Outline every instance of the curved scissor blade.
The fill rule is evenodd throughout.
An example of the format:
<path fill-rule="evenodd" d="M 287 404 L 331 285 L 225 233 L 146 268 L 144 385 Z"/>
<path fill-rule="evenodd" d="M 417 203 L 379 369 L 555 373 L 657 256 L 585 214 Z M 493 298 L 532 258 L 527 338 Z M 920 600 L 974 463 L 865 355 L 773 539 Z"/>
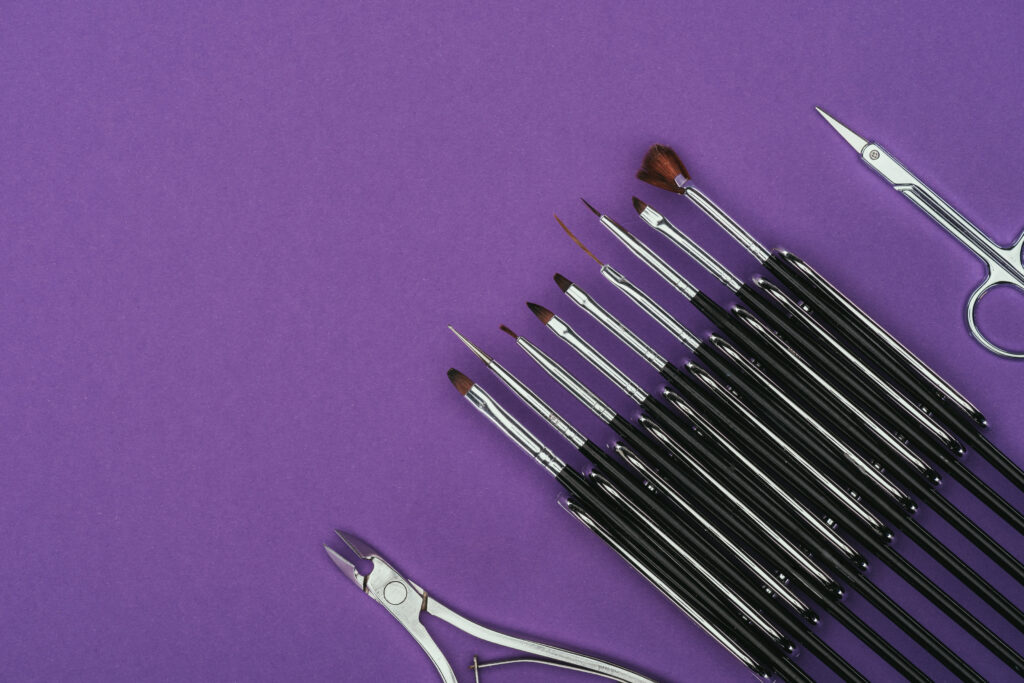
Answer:
<path fill-rule="evenodd" d="M 847 143 L 851 145 L 859 154 L 870 142 L 858 135 L 838 121 L 819 107 L 815 107 L 816 111 L 839 133 Z"/>

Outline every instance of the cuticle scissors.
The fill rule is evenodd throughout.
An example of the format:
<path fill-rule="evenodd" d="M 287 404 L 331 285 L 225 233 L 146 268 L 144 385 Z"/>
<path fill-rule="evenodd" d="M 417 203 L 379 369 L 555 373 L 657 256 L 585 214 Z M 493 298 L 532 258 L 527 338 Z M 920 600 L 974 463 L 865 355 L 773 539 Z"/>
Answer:
<path fill-rule="evenodd" d="M 863 161 L 880 175 L 895 189 L 931 218 L 987 265 L 989 273 L 967 300 L 965 315 L 971 335 L 987 350 L 1001 357 L 1024 360 L 1024 352 L 1007 350 L 988 339 L 979 328 L 976 318 L 976 306 L 987 293 L 998 286 L 1010 286 L 1024 294 L 1024 263 L 1021 258 L 1024 247 L 1024 232 L 1008 247 L 996 243 L 926 185 L 880 145 L 862 138 L 821 109 L 816 107 L 817 111 L 858 153 Z"/>

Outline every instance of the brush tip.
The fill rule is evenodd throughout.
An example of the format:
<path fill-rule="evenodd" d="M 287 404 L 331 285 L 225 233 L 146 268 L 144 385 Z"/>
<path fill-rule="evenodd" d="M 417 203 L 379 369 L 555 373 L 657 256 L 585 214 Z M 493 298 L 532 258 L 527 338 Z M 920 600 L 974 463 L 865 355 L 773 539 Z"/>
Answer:
<path fill-rule="evenodd" d="M 597 210 L 583 198 L 581 197 L 581 201 L 596 215 L 600 217 L 602 215 L 601 212 Z"/>
<path fill-rule="evenodd" d="M 448 378 L 461 395 L 465 396 L 474 384 L 468 377 L 456 369 L 451 367 L 447 372 Z"/>
<path fill-rule="evenodd" d="M 584 245 L 555 213 L 555 218 L 564 231 L 581 249 L 595 260 L 598 264 L 603 265 L 603 263 Z"/>
<path fill-rule="evenodd" d="M 550 322 L 554 315 L 551 311 L 540 305 L 531 302 L 527 302 L 527 306 L 542 323 L 546 325 Z"/>
<path fill-rule="evenodd" d="M 515 339 L 518 339 L 519 337 L 515 332 L 505 325 L 500 325 L 500 330 L 504 332 L 509 335 Z"/>
<path fill-rule="evenodd" d="M 636 177 L 641 180 L 657 187 L 680 194 L 684 192 L 683 186 L 690 176 L 675 151 L 670 147 L 664 145 L 654 144 L 646 153 Z"/>
<path fill-rule="evenodd" d="M 635 209 L 638 214 L 642 213 L 646 209 L 648 205 L 644 202 L 635 196 L 632 197 L 632 202 Z"/>
<path fill-rule="evenodd" d="M 573 285 L 572 281 L 558 273 L 554 274 L 554 280 L 560 289 L 564 293 Z"/>

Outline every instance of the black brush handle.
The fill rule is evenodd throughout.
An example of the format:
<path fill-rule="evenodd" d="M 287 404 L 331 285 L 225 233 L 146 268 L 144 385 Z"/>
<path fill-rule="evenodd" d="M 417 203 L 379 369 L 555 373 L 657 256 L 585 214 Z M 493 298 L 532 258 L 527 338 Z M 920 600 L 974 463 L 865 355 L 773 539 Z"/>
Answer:
<path fill-rule="evenodd" d="M 799 641 L 806 651 L 821 661 L 841 678 L 850 683 L 868 683 L 866 679 L 851 665 L 802 623 L 790 614 L 780 609 L 774 609 L 770 614 L 784 618 L 782 625 L 786 627 L 791 626 L 796 629 Z M 675 578 L 681 567 L 676 556 L 663 546 L 655 534 L 645 529 L 641 532 L 649 541 L 647 545 L 642 547 L 645 559 L 653 559 L 654 563 L 662 568 L 666 575 Z M 608 516 L 608 506 L 614 507 L 621 526 L 636 530 L 643 521 L 634 513 L 623 507 L 619 507 L 617 502 L 605 492 L 595 487 L 591 489 L 596 497 L 606 499 L 606 508 L 600 512 Z M 683 571 L 682 576 L 693 579 L 706 590 L 713 590 L 712 584 L 706 582 L 697 574 Z M 761 632 L 741 619 L 741 624 L 761 636 Z M 787 645 L 788 641 L 783 640 L 780 644 Z M 770 600 L 763 603 L 767 605 L 772 605 Z M 780 622 L 774 622 L 777 628 Z M 734 591 L 736 586 L 730 586 Z"/>
<path fill-rule="evenodd" d="M 870 405 L 884 420 L 910 438 L 921 451 L 948 472 L 958 482 L 1018 531 L 1024 534 L 1024 515 L 976 476 L 959 461 L 952 457 L 947 449 L 935 443 L 931 436 L 917 423 L 898 410 L 893 409 L 886 398 L 861 380 L 850 367 L 837 361 L 809 339 L 795 323 L 787 317 L 761 294 L 748 285 L 744 285 L 736 294 L 766 323 L 782 334 L 793 349 L 807 360 L 817 365 L 838 380 L 837 387 L 845 389 L 864 405 Z M 1019 565 L 1018 572 L 1024 577 L 1024 565 Z"/>
<path fill-rule="evenodd" d="M 775 567 L 784 571 L 829 612 L 827 605 L 835 605 L 842 594 L 842 590 L 838 583 L 833 582 L 824 586 L 810 577 L 783 553 L 732 510 L 726 508 L 702 486 L 676 464 L 653 440 L 624 418 L 618 415 L 608 424 L 640 459 L 661 471 L 672 485 L 714 517 L 721 527 L 746 544 Z M 981 682 L 985 680 L 954 652 L 898 604 L 871 582 L 853 571 L 841 566 L 835 570 L 838 575 L 882 614 L 927 651 L 948 670 L 964 681 Z"/>
<path fill-rule="evenodd" d="M 836 400 L 810 378 L 803 369 L 797 367 L 757 333 L 701 291 L 690 301 L 712 322 L 748 354 L 768 363 L 771 367 L 765 369 L 785 384 L 798 390 L 804 394 L 814 394 L 809 404 L 814 406 L 829 419 L 843 428 L 845 434 L 852 439 L 856 439 L 872 458 L 886 464 L 887 468 L 898 468 L 909 476 L 922 476 L 934 486 L 940 481 L 939 474 L 932 469 L 922 472 L 914 470 L 890 449 L 867 436 L 863 427 Z"/>
<path fill-rule="evenodd" d="M 876 448 L 874 442 L 864 436 L 855 423 L 844 411 L 824 409 L 833 422 L 845 427 L 844 432 L 853 444 L 885 465 L 897 481 L 939 514 L 1018 582 L 1024 584 L 1024 564 L 969 519 L 939 493 L 930 489 L 900 459 L 892 457 L 888 451 Z M 695 352 L 717 375 L 734 385 L 748 400 L 757 402 L 758 408 L 784 427 L 787 433 L 806 442 L 810 435 L 802 420 L 776 404 L 770 397 L 765 398 L 756 380 L 750 381 L 736 364 L 729 360 L 713 344 L 704 342 Z M 781 363 L 772 368 L 777 376 L 785 378 L 782 383 L 794 396 L 809 405 L 815 405 L 821 408 L 823 399 L 806 384 L 793 377 Z M 857 474 L 864 484 L 864 489 L 875 490 L 874 484 Z M 970 473 L 959 463 L 955 463 L 958 469 Z"/>
<path fill-rule="evenodd" d="M 858 552 L 851 556 L 842 554 L 815 532 L 796 520 L 786 501 L 780 499 L 777 494 L 732 466 L 711 444 L 701 438 L 691 429 L 668 407 L 650 396 L 640 405 L 650 418 L 667 432 L 670 437 L 695 457 L 724 483 L 739 498 L 760 511 L 788 536 L 790 540 L 812 550 L 819 558 L 832 564 L 843 564 L 859 571 L 866 571 L 868 564 L 866 558 Z"/>
<path fill-rule="evenodd" d="M 880 346 L 871 331 L 845 315 L 832 300 L 781 255 L 773 254 L 765 264 L 773 274 L 811 307 L 816 315 L 842 334 L 854 348 L 901 384 L 913 398 L 923 405 L 948 427 L 969 447 L 973 449 L 1020 490 L 1024 492 L 1024 469 L 1003 453 L 978 431 L 976 423 L 985 421 L 980 414 L 969 416 L 935 395 L 930 385 L 915 372 L 907 367 L 893 355 L 885 352 L 885 346 Z"/>
<path fill-rule="evenodd" d="M 875 552 L 876 556 L 969 633 L 982 644 L 1018 673 L 1024 675 L 1024 658 L 1016 652 L 972 614 L 890 548 L 881 545 Z M 696 351 L 697 355 L 718 373 L 725 371 L 724 362 L 713 353 L 707 353 L 707 345 L 703 344 Z M 807 543 L 816 543 L 816 538 L 808 536 L 803 539 Z M 822 558 L 820 547 L 811 546 Z"/>
<path fill-rule="evenodd" d="M 665 580 L 642 556 L 642 551 L 634 546 L 627 538 L 623 537 L 611 520 L 604 519 L 602 515 L 585 502 L 570 496 L 566 501 L 566 509 L 586 525 L 601 540 L 663 595 L 690 617 L 704 631 L 732 653 L 740 662 L 760 679 L 770 679 L 775 672 L 774 667 L 767 661 L 760 658 L 745 640 L 735 637 L 726 626 L 715 620 L 703 604 L 702 596 L 692 594 L 683 587 Z"/>
<path fill-rule="evenodd" d="M 696 522 L 683 523 L 687 518 L 679 515 L 670 510 L 662 500 L 638 482 L 625 468 L 593 442 L 587 441 L 578 450 L 593 464 L 598 475 L 605 478 L 613 487 L 647 513 L 662 530 L 684 546 L 699 553 L 702 559 L 717 570 L 728 583 L 749 602 L 763 610 L 768 617 L 801 639 L 799 634 L 807 630 L 807 626 L 796 619 L 763 589 L 753 575 L 737 568 L 735 560 L 729 558 L 718 543 L 708 538 Z M 817 615 L 812 612 L 804 617 L 814 622 L 819 621 Z"/>
<path fill-rule="evenodd" d="M 649 532 L 641 528 L 637 519 L 633 517 L 606 494 L 586 480 L 579 472 L 567 467 L 556 477 L 570 494 L 606 521 L 619 539 L 627 542 L 638 550 L 639 555 L 658 576 L 670 584 L 680 587 L 704 608 L 716 622 L 724 627 L 760 660 L 775 661 L 783 656 L 778 643 L 772 641 L 761 631 L 741 617 L 720 590 L 693 570 L 674 560 L 657 539 Z"/>
<path fill-rule="evenodd" d="M 1006 597 L 942 543 L 912 519 L 905 518 L 897 507 L 868 490 L 869 502 L 881 504 L 873 507 L 892 519 L 897 527 L 1015 627 L 1024 634 L 1024 613 Z M 707 415 L 713 415 L 717 427 L 725 430 L 747 453 L 757 455 L 762 462 L 771 463 L 778 459 L 778 454 L 767 446 L 767 441 L 754 435 L 749 424 L 744 421 L 719 399 L 713 398 L 698 386 L 695 381 L 670 364 L 662 374 L 678 390 L 687 401 Z M 885 543 L 873 530 L 868 528 L 846 508 L 830 502 L 826 492 L 814 486 L 812 478 L 802 476 L 784 464 L 773 468 L 793 490 L 823 509 L 857 540 L 874 552 L 876 547 Z"/>

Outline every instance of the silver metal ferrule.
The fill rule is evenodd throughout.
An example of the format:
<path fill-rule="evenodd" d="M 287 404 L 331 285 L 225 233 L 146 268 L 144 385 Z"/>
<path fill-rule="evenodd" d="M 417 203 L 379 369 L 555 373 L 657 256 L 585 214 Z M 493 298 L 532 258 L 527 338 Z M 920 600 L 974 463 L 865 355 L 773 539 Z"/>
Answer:
<path fill-rule="evenodd" d="M 771 592 L 796 611 L 807 618 L 813 615 L 813 622 L 819 621 L 816 614 L 780 579 L 765 568 L 745 550 L 740 547 L 727 535 L 721 531 L 657 472 L 641 460 L 635 454 L 622 444 L 616 444 L 615 449 L 616 453 L 676 506 L 682 510 L 727 549 L 763 583 Z"/>
<path fill-rule="evenodd" d="M 742 616 L 753 624 L 774 641 L 782 643 L 788 642 L 785 636 L 772 623 L 762 616 L 741 596 L 709 569 L 684 547 L 662 529 L 636 502 L 624 495 L 607 479 L 596 471 L 588 477 L 613 500 L 628 511 L 636 518 L 663 544 L 678 558 L 682 559 L 689 568 L 717 590 Z"/>
<path fill-rule="evenodd" d="M 937 472 L 923 459 L 839 391 L 787 345 L 781 339 L 750 312 L 740 307 L 735 307 L 732 312 L 759 335 L 759 336 L 800 369 L 805 376 L 810 377 L 814 384 L 837 401 L 862 425 L 880 441 L 918 472 L 934 480 L 938 479 Z"/>
<path fill-rule="evenodd" d="M 545 326 L 564 341 L 580 355 L 635 401 L 639 404 L 646 400 L 649 395 L 642 387 L 627 376 L 556 315 Z"/>
<path fill-rule="evenodd" d="M 600 221 L 622 244 L 657 273 L 688 300 L 696 296 L 699 290 L 695 287 L 649 247 L 607 216 L 601 215 Z"/>
<path fill-rule="evenodd" d="M 651 435 L 674 455 L 685 462 L 705 482 L 760 530 L 762 534 L 771 539 L 776 546 L 823 586 L 829 586 L 836 583 L 806 555 L 784 535 L 780 533 L 763 519 L 745 503 L 732 493 L 730 489 L 718 481 L 698 460 L 654 422 L 641 416 L 640 423 Z"/>
<path fill-rule="evenodd" d="M 664 236 L 733 292 L 737 291 L 743 286 L 743 282 L 734 275 L 702 247 L 678 228 L 669 220 L 650 206 L 646 206 L 640 217 L 656 231 Z"/>
<path fill-rule="evenodd" d="M 679 341 L 691 350 L 695 350 L 702 342 L 661 306 L 642 290 L 609 265 L 603 265 L 600 270 L 603 276 L 615 287 L 622 292 Z"/>
<path fill-rule="evenodd" d="M 472 404 L 503 432 L 511 440 L 552 474 L 556 477 L 567 465 L 531 433 L 498 403 L 482 389 L 474 384 L 464 396 Z"/>
<path fill-rule="evenodd" d="M 581 448 L 587 441 L 586 437 L 566 421 L 532 390 L 496 361 L 492 361 L 488 366 L 492 373 L 536 413 L 546 421 L 560 434 L 576 448 Z"/>
<path fill-rule="evenodd" d="M 875 532 L 891 540 L 891 533 L 879 519 L 851 494 L 822 472 L 765 423 L 718 380 L 702 367 L 689 362 L 687 369 L 712 392 L 739 414 L 791 461 L 795 463 L 822 488 L 828 491 L 833 498 Z M 666 390 L 666 398 L 671 402 L 670 391 Z"/>
<path fill-rule="evenodd" d="M 560 501 L 559 504 L 606 543 L 630 565 L 691 619 L 694 623 L 723 647 L 738 660 L 761 678 L 767 680 L 768 672 L 724 631 L 720 629 L 695 606 L 666 582 L 635 553 L 630 550 L 613 534 L 588 512 L 572 501 Z"/>
<path fill-rule="evenodd" d="M 686 197 L 733 238 L 761 263 L 765 262 L 771 255 L 769 251 L 755 239 L 741 226 L 700 190 L 692 185 L 688 185 L 685 192 Z"/>
<path fill-rule="evenodd" d="M 665 398 L 707 435 L 768 490 L 785 503 L 789 510 L 798 517 L 809 527 L 815 530 L 818 535 L 848 559 L 858 559 L 860 553 L 832 528 L 826 524 L 800 501 L 793 497 L 770 476 L 745 455 L 716 427 L 680 396 L 668 391 Z"/>
<path fill-rule="evenodd" d="M 652 347 L 641 339 L 627 327 L 600 305 L 588 294 L 573 283 L 565 292 L 567 296 L 586 312 L 659 372 L 664 369 L 669 362 Z"/>
<path fill-rule="evenodd" d="M 854 355 L 825 328 L 805 310 L 777 286 L 761 277 L 755 279 L 755 284 L 769 295 L 786 311 L 815 334 L 816 338 L 824 342 L 826 346 L 854 368 L 901 408 L 903 412 L 944 446 L 962 455 L 965 451 L 961 443 L 925 411 L 912 402 Z"/>
<path fill-rule="evenodd" d="M 825 441 L 832 450 L 839 454 L 852 464 L 880 490 L 906 508 L 916 508 L 916 504 L 904 492 L 857 452 L 849 447 L 787 395 L 753 363 L 724 339 L 713 334 L 709 339 L 711 343 L 747 374 L 755 379 L 761 387 L 767 390 L 775 400 L 799 417 L 802 422 L 810 427 L 817 437 Z"/>
<path fill-rule="evenodd" d="M 616 412 L 593 392 L 574 377 L 561 365 L 548 356 L 545 352 L 524 337 L 517 337 L 516 342 L 539 366 L 605 423 L 610 423 L 616 416 Z"/>

